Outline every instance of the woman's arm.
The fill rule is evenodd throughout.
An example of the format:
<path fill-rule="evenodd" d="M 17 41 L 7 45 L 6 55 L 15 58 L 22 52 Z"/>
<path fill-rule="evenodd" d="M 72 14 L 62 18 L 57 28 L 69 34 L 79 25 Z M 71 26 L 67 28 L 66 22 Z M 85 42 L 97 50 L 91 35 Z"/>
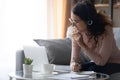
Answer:
<path fill-rule="evenodd" d="M 71 59 L 70 66 L 72 71 L 76 72 L 80 71 L 81 67 L 80 62 L 80 48 L 76 42 L 72 39 L 72 46 Z"/>
<path fill-rule="evenodd" d="M 74 39 L 79 39 L 79 35 L 80 37 L 79 32 L 76 27 L 70 27 L 69 29 L 71 30 L 69 32 L 71 33 L 68 35 L 71 35 L 72 45 L 71 58 L 71 62 L 81 63 L 80 62 L 80 46 L 78 45 L 76 40 Z"/>
<path fill-rule="evenodd" d="M 72 39 L 72 45 L 71 58 L 71 62 L 81 63 L 80 62 L 80 46 L 78 46 L 77 41 L 76 43 L 74 39 Z"/>

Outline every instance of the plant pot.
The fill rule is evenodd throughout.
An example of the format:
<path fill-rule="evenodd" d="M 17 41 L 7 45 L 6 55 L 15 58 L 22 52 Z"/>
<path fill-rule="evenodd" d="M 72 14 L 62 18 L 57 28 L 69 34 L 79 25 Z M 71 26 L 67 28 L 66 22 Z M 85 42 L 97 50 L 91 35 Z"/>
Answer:
<path fill-rule="evenodd" d="M 33 65 L 29 65 L 23 64 L 23 73 L 26 75 L 31 75 L 32 73 Z"/>

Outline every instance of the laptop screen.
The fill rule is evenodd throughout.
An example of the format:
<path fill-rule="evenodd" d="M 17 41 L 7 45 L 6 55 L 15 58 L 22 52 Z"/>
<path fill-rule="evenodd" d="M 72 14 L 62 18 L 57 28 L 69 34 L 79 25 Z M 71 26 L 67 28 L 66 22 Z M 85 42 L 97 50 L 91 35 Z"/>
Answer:
<path fill-rule="evenodd" d="M 44 46 L 36 46 L 38 47 L 34 46 L 24 46 L 23 49 L 24 47 L 24 51 L 25 57 L 28 57 L 33 59 L 33 64 L 32 62 L 33 68 L 33 70 L 36 71 L 40 71 L 40 65 L 43 64 L 48 64 L 49 63 L 48 60 L 47 54 Z"/>

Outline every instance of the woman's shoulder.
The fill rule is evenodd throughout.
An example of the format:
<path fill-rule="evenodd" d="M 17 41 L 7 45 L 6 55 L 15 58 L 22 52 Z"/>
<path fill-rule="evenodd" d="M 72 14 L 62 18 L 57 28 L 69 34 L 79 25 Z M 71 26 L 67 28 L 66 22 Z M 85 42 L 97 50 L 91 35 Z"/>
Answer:
<path fill-rule="evenodd" d="M 104 33 L 99 37 L 103 39 L 102 40 L 106 38 L 108 37 L 106 36 L 112 37 L 113 35 L 113 27 L 109 25 L 107 25 L 106 27 L 105 25 L 105 29 Z"/>
<path fill-rule="evenodd" d="M 113 27 L 109 25 L 106 25 L 105 27 L 105 31 L 106 29 L 108 31 L 113 29 Z"/>

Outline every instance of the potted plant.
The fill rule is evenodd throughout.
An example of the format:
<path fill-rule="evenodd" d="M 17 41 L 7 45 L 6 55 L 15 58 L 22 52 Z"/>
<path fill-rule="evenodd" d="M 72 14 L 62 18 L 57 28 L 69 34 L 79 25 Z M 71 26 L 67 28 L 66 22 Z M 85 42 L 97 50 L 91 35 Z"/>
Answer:
<path fill-rule="evenodd" d="M 24 59 L 23 70 L 24 74 L 29 75 L 33 74 L 32 73 L 33 65 L 31 65 L 33 61 L 34 60 L 30 58 L 26 58 Z"/>

